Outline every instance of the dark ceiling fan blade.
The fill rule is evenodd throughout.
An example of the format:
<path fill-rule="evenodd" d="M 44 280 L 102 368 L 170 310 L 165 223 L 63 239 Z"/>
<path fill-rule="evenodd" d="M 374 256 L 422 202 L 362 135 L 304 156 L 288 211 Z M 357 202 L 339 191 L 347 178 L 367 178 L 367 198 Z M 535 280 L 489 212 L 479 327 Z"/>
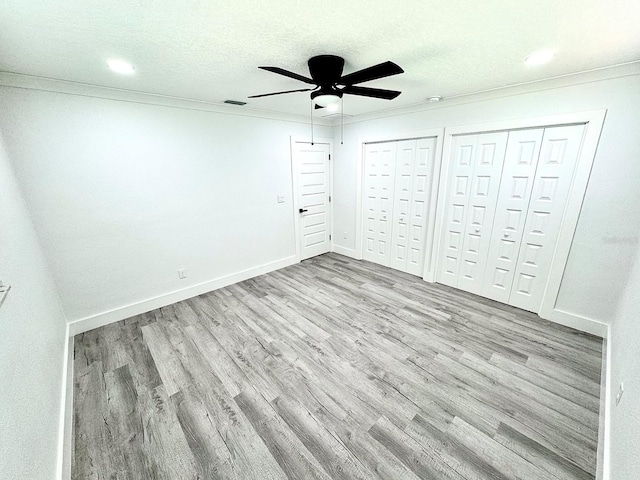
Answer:
<path fill-rule="evenodd" d="M 247 98 L 256 98 L 270 96 L 284 94 L 298 92 L 303 92 L 315 90 L 313 88 L 309 88 L 307 89 L 301 89 L 285 91 L 262 94 L 250 96 Z"/>
<path fill-rule="evenodd" d="M 398 91 L 365 87 L 353 86 L 349 85 L 342 89 L 342 93 L 348 94 L 371 97 L 390 100 L 395 98 L 402 93 Z"/>
<path fill-rule="evenodd" d="M 315 110 L 319 109 L 326 108 L 317 104 L 315 104 L 314 109 L 317 109 Z"/>
<path fill-rule="evenodd" d="M 352 73 L 341 77 L 337 83 L 341 85 L 351 85 L 399 74 L 404 73 L 404 70 L 396 64 L 390 61 L 388 61 Z"/>
<path fill-rule="evenodd" d="M 309 84 L 317 84 L 313 80 L 304 76 L 295 73 L 278 67 L 270 67 L 260 66 L 258 68 L 278 74 L 292 78 Z"/>

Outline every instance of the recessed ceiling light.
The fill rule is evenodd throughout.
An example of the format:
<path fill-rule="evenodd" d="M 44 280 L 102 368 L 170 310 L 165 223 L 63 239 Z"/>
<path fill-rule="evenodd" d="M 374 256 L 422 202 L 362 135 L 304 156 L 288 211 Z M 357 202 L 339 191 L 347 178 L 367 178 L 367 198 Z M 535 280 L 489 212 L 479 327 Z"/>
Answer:
<path fill-rule="evenodd" d="M 110 59 L 107 63 L 111 70 L 117 73 L 129 75 L 135 73 L 135 68 L 129 63 L 123 60 L 119 59 Z"/>
<path fill-rule="evenodd" d="M 443 96 L 435 95 L 427 98 L 427 101 L 431 103 L 435 103 L 441 101 Z"/>
<path fill-rule="evenodd" d="M 552 60 L 554 56 L 554 51 L 547 49 L 541 50 L 535 52 L 531 54 L 524 59 L 526 65 L 533 66 L 541 65 L 547 63 Z"/>

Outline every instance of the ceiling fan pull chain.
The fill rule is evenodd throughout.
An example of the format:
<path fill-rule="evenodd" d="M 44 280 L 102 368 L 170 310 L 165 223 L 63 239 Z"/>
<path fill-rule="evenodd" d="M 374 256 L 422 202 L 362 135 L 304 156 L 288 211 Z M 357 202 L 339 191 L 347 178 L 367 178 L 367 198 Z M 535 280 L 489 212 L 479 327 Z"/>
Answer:
<path fill-rule="evenodd" d="M 341 145 L 343 145 L 344 135 L 344 97 L 345 96 L 341 97 Z"/>
<path fill-rule="evenodd" d="M 314 145 L 314 137 L 313 118 L 313 114 L 314 106 L 313 101 L 312 99 L 310 104 L 311 106 L 310 110 L 311 120 L 311 145 Z"/>

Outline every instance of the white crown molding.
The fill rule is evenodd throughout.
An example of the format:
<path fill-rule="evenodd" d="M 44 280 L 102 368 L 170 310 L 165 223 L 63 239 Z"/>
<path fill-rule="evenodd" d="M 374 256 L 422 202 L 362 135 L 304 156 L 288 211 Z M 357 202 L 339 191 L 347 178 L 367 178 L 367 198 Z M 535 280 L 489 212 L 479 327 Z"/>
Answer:
<path fill-rule="evenodd" d="M 140 92 L 129 90 L 8 72 L 0 72 L 0 86 L 40 90 L 75 95 L 195 110 L 224 114 L 287 121 L 297 123 L 309 124 L 309 118 L 305 115 L 293 114 L 220 104 L 192 99 Z M 437 103 L 422 102 L 417 104 L 380 110 L 355 116 L 345 115 L 343 124 L 348 124 L 466 104 L 546 90 L 630 76 L 640 75 L 640 60 L 631 62 L 528 82 L 448 97 Z M 341 121 L 340 116 L 333 114 L 313 118 L 314 124 L 325 126 L 339 126 Z"/>
<path fill-rule="evenodd" d="M 0 72 L 0 86 L 45 91 L 73 95 L 136 103 L 210 112 L 215 113 L 283 121 L 306 124 L 310 124 L 309 116 L 255 109 L 244 106 L 232 106 L 193 99 L 184 98 L 95 85 L 83 83 L 9 72 Z M 321 117 L 314 117 L 313 121 L 315 125 L 333 126 L 331 119 L 325 119 Z"/>
<path fill-rule="evenodd" d="M 374 112 L 352 116 L 345 116 L 344 123 L 349 124 L 389 117 L 408 114 L 489 100 L 576 85 L 597 82 L 617 78 L 640 75 L 640 60 L 636 61 L 569 74 L 533 81 L 448 97 L 437 103 L 426 102 L 405 106 L 380 110 Z M 333 120 L 333 126 L 339 125 L 339 118 Z"/>

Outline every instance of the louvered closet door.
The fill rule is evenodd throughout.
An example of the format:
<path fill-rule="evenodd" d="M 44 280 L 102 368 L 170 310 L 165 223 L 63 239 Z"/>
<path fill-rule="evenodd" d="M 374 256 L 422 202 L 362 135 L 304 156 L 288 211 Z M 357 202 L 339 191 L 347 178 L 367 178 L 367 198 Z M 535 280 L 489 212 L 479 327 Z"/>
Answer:
<path fill-rule="evenodd" d="M 504 303 L 508 303 L 524 228 L 543 136 L 543 129 L 513 131 L 509 133 L 508 141 L 490 244 L 486 269 L 484 277 L 482 295 Z"/>
<path fill-rule="evenodd" d="M 511 305 L 535 312 L 539 310 L 555 248 L 584 132 L 584 125 L 546 128 L 545 129 L 529 207 L 509 301 Z"/>
<path fill-rule="evenodd" d="M 498 194 L 500 186 L 501 175 L 508 136 L 506 132 L 479 135 L 476 151 L 473 175 L 470 187 L 468 210 L 463 241 L 458 282 L 458 288 L 474 293 L 481 294 L 483 287 L 483 282 Z"/>
<path fill-rule="evenodd" d="M 395 170 L 396 148 L 395 142 L 374 144 L 366 144 L 365 151 L 365 220 L 363 258 L 383 265 L 388 266 L 390 259 L 391 232 Z"/>

